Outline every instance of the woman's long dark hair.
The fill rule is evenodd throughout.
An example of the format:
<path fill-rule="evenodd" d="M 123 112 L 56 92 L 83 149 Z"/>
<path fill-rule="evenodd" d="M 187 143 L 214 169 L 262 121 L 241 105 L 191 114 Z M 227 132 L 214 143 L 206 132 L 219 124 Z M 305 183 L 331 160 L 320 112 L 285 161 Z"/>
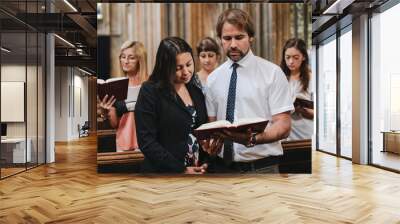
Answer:
<path fill-rule="evenodd" d="M 288 80 L 290 79 L 290 70 L 287 65 L 285 59 L 285 53 L 288 48 L 292 48 L 293 47 L 300 51 L 304 58 L 304 60 L 301 65 L 300 68 L 300 79 L 303 89 L 303 91 L 307 91 L 309 85 L 311 72 L 309 64 L 309 58 L 305 42 L 301 39 L 297 38 L 293 38 L 288 40 L 285 44 L 282 52 L 282 56 L 280 66 L 283 71 L 285 74 Z"/>
<path fill-rule="evenodd" d="M 157 51 L 155 65 L 152 73 L 149 80 L 157 84 L 157 86 L 170 92 L 175 93 L 173 83 L 175 78 L 177 65 L 176 64 L 176 55 L 183 53 L 190 53 L 194 60 L 192 49 L 188 43 L 184 40 L 178 37 L 167 37 L 161 41 Z"/>

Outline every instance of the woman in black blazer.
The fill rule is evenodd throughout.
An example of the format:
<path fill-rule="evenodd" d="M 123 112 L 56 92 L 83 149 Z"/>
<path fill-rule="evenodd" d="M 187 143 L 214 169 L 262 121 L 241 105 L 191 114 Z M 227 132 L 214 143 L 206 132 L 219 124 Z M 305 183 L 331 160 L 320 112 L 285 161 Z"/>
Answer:
<path fill-rule="evenodd" d="M 139 146 L 145 157 L 142 167 L 142 172 L 151 173 L 158 172 L 200 174 L 206 172 L 207 166 L 207 155 L 201 148 L 193 134 L 193 130 L 202 124 L 207 122 L 207 115 L 206 111 L 205 100 L 201 90 L 194 83 L 193 75 L 194 73 L 194 61 L 191 47 L 183 40 L 177 37 L 170 37 L 162 40 L 157 51 L 155 66 L 149 80 L 142 85 L 136 105 L 135 118 L 137 127 L 137 134 Z"/>

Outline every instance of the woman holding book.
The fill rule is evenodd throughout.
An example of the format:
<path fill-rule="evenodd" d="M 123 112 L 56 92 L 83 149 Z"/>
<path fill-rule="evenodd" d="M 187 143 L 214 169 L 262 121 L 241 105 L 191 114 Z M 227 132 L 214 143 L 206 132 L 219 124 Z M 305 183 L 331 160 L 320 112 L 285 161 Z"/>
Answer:
<path fill-rule="evenodd" d="M 127 100 L 115 101 L 114 96 L 109 97 L 105 96 L 99 103 L 109 121 L 111 126 L 116 129 L 116 151 L 125 151 L 138 149 L 138 146 L 136 133 L 135 116 L 134 112 L 138 93 L 142 83 L 147 80 L 148 76 L 147 69 L 147 56 L 146 51 L 142 43 L 135 41 L 127 41 L 122 44 L 119 57 L 120 65 L 122 71 L 129 80 L 127 98 Z"/>
<path fill-rule="evenodd" d="M 208 166 L 205 162 L 206 155 L 201 148 L 193 134 L 193 130 L 202 124 L 207 122 L 207 116 L 204 96 L 201 90 L 194 82 L 194 60 L 191 47 L 182 39 L 177 37 L 169 37 L 162 40 L 158 48 L 154 69 L 148 81 L 143 84 L 139 94 L 135 112 L 138 140 L 140 148 L 145 157 L 142 167 L 142 172 L 156 172 L 200 174 L 205 172 Z"/>
<path fill-rule="evenodd" d="M 296 98 L 304 100 L 313 101 L 313 96 L 311 88 L 311 73 L 308 55 L 305 42 L 302 40 L 297 38 L 293 38 L 288 40 L 285 44 L 282 52 L 281 67 L 285 74 L 289 82 L 289 85 L 295 100 Z M 295 104 L 295 112 L 291 114 L 292 120 L 292 125 L 291 132 L 288 138 L 290 140 L 311 139 L 313 132 L 313 124 L 314 110 L 306 107 Z"/>
<path fill-rule="evenodd" d="M 206 37 L 199 42 L 196 48 L 200 63 L 201 70 L 197 72 L 198 83 L 199 82 L 200 83 L 202 88 L 205 86 L 207 79 L 208 75 L 218 66 L 218 63 L 220 59 L 220 52 L 219 47 L 217 43 L 214 39 L 210 37 Z"/>

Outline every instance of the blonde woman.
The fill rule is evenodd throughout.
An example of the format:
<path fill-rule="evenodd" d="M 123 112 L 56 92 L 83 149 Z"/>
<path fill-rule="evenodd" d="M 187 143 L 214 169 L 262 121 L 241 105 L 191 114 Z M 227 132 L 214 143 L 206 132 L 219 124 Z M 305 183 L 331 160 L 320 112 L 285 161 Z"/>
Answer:
<path fill-rule="evenodd" d="M 119 57 L 120 66 L 125 76 L 129 78 L 128 93 L 127 99 L 123 101 L 115 101 L 114 96 L 109 97 L 105 96 L 99 103 L 111 126 L 116 129 L 116 151 L 125 151 L 138 149 L 138 146 L 136 134 L 136 127 L 134 113 L 138 93 L 142 83 L 147 80 L 148 76 L 147 69 L 147 54 L 143 44 L 137 41 L 127 41 L 122 44 Z"/>

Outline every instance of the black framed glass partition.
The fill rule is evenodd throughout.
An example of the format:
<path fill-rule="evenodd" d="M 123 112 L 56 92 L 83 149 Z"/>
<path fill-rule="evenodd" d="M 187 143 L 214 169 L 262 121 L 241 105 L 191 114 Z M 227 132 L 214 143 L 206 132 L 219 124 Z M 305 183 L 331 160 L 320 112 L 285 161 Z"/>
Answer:
<path fill-rule="evenodd" d="M 0 179 L 4 178 L 37 166 L 46 162 L 45 161 L 45 60 L 46 56 L 45 47 L 46 42 L 44 33 L 25 23 L 30 13 L 39 13 L 45 10 L 44 5 L 45 1 L 2 1 L 0 4 L 0 36 L 1 54 L 0 61 L 1 73 L 0 77 L 1 85 L 1 104 L 0 108 L 1 112 L 2 136 L 0 148 Z"/>
<path fill-rule="evenodd" d="M 1 141 L 1 173 L 2 177 L 11 175 L 22 171 L 26 169 L 26 157 L 30 157 L 30 151 L 27 152 L 26 148 L 30 146 L 26 144 L 25 92 L 26 90 L 26 71 L 27 67 L 26 62 L 26 32 L 2 32 L 1 37 L 2 54 L 1 59 L 1 107 L 1 122 L 3 126 L 5 126 Z"/>
<path fill-rule="evenodd" d="M 400 17 L 400 5 L 398 0 L 389 0 L 377 5 L 365 5 L 354 2 L 342 13 L 331 17 L 329 25 L 323 26 L 314 33 L 313 42 L 316 46 L 317 68 L 317 143 L 317 149 L 326 152 L 363 164 L 369 164 L 394 171 L 400 172 L 400 102 L 397 98 L 400 94 L 400 71 L 397 58 L 400 32 L 396 27 Z M 336 80 L 328 80 L 326 73 L 336 68 L 335 74 Z M 328 109 L 336 106 L 336 111 Z M 329 84 L 337 86 L 332 89 Z M 358 6 L 357 12 L 353 9 Z M 326 62 L 330 56 L 330 62 Z M 331 93 L 332 98 L 327 96 Z"/>
<path fill-rule="evenodd" d="M 336 124 L 336 99 L 337 95 L 336 88 L 336 35 L 334 35 L 319 44 L 317 51 L 318 51 L 317 64 L 318 71 L 317 72 L 317 86 L 318 91 L 317 96 L 317 120 L 318 118 L 317 127 L 317 149 L 323 151 L 334 154 L 336 154 L 336 131 L 337 133 Z"/>
<path fill-rule="evenodd" d="M 340 82 L 339 80 L 340 90 L 339 94 L 340 100 L 340 105 L 339 109 L 340 113 L 340 155 L 347 158 L 352 158 L 352 26 L 350 25 L 341 30 L 341 34 L 339 38 L 340 46 L 339 54 Z"/>
<path fill-rule="evenodd" d="M 348 159 L 352 159 L 352 28 L 351 24 L 337 30 L 330 36 L 322 40 L 318 45 L 316 54 L 317 80 L 317 135 L 316 144 L 317 150 L 342 157 Z M 348 24 L 348 18 L 344 18 L 346 19 Z"/>
<path fill-rule="evenodd" d="M 400 19 L 400 4 L 393 5 L 394 0 L 387 3 L 388 7 L 384 5 L 373 13 L 370 19 L 371 29 L 370 33 L 371 37 L 371 66 L 370 89 L 371 93 L 370 100 L 371 107 L 370 116 L 371 125 L 370 126 L 370 137 L 371 143 L 370 148 L 371 164 L 394 170 L 400 171 L 400 102 L 399 98 L 400 92 L 400 68 L 398 65 L 398 51 L 399 53 L 398 41 L 400 38 L 400 31 L 396 28 Z"/>

